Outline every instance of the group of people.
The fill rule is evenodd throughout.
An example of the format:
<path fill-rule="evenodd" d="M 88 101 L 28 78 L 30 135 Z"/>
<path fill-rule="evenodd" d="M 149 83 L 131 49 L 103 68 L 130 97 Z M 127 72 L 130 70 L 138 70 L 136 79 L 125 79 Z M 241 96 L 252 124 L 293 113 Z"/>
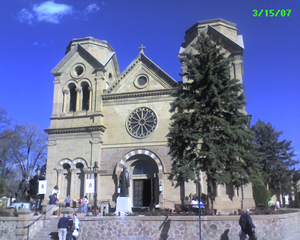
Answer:
<path fill-rule="evenodd" d="M 277 200 L 275 203 L 275 205 L 272 199 L 270 199 L 270 201 L 268 203 L 269 207 L 275 207 L 275 209 L 279 210 L 280 208 L 280 203 L 278 199 Z"/>
<path fill-rule="evenodd" d="M 59 240 L 72 240 L 74 235 L 76 237 L 77 237 L 79 233 L 78 233 L 80 222 L 76 214 L 73 215 L 73 221 L 71 216 L 68 216 L 68 214 L 64 214 L 64 216 L 60 218 L 60 219 L 58 223 L 58 234 Z"/>
<path fill-rule="evenodd" d="M 89 201 L 86 195 L 84 199 L 81 198 L 77 199 L 79 205 L 78 206 L 78 213 L 82 213 L 82 209 L 84 213 L 88 213 L 88 207 Z M 57 193 L 53 193 L 53 194 L 49 196 L 49 205 L 54 205 L 58 204 L 58 202 Z M 70 207 L 71 203 L 72 199 L 71 201 L 70 195 L 67 195 L 67 196 L 64 201 L 65 207 Z"/>
<path fill-rule="evenodd" d="M 88 207 L 89 201 L 86 195 L 84 199 L 81 198 L 81 197 L 78 199 L 77 200 L 79 205 L 78 206 L 78 213 L 82 213 L 82 208 L 84 213 L 88 213 Z"/>

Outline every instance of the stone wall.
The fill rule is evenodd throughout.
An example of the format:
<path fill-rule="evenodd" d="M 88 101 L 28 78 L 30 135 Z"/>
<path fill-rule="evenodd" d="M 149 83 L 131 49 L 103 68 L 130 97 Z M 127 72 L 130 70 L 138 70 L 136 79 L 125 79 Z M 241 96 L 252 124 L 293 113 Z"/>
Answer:
<path fill-rule="evenodd" d="M 81 239 L 88 240 L 100 239 L 113 240 L 163 240 L 165 239 L 172 240 L 180 239 L 189 240 L 199 239 L 199 217 L 195 216 L 177 216 L 166 217 L 160 216 L 153 216 L 149 217 L 145 216 L 129 216 L 127 217 L 90 217 L 80 218 L 80 231 Z M 294 213 L 278 215 L 256 215 L 252 216 L 254 224 L 256 225 L 256 231 L 260 240 L 281 240 L 300 230 L 300 212 Z M 209 240 L 218 240 L 226 236 L 231 240 L 239 239 L 238 234 L 240 230 L 238 222 L 240 216 L 203 216 L 201 219 L 201 231 L 202 239 Z M 16 239 L 16 230 L 18 218 L 14 217 L 0 217 L 0 239 L 12 240 Z M 29 236 L 31 236 L 36 232 L 43 229 L 43 221 L 41 220 L 29 227 Z M 46 219 L 47 225 L 51 219 Z"/>
<path fill-rule="evenodd" d="M 163 217 L 151 216 L 153 217 L 139 216 L 136 217 L 131 216 L 127 217 L 114 217 L 90 218 L 80 219 L 81 223 L 81 230 L 80 228 L 81 239 L 90 240 L 95 239 L 118 240 L 151 240 L 164 239 L 173 240 L 178 239 L 191 240 L 198 239 L 199 235 L 199 217 L 195 216 L 167 217 Z M 290 213 L 292 214 L 274 215 L 261 215 L 253 216 L 253 221 L 256 226 L 256 231 L 260 240 L 268 240 L 266 239 L 278 240 L 287 237 L 293 233 L 300 230 L 300 213 Z M 229 239 L 234 240 L 239 238 L 238 234 L 240 230 L 238 222 L 240 216 L 203 216 L 201 219 L 201 231 L 202 239 L 209 240 L 218 240 L 222 237 L 228 235 Z"/>
<path fill-rule="evenodd" d="M 15 239 L 16 237 L 15 233 L 16 235 L 17 219 L 19 218 L 15 217 L 0 217 L 0 239 L 8 239 L 6 240 Z"/>

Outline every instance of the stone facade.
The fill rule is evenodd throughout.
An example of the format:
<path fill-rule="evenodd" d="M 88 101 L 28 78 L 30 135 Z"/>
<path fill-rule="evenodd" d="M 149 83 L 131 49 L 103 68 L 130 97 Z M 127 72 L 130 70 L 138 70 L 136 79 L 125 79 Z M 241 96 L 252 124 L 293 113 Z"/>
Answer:
<path fill-rule="evenodd" d="M 47 192 L 49 196 L 54 186 L 58 185 L 60 192 L 59 198 L 62 202 L 69 193 L 75 204 L 78 198 L 87 194 L 86 179 L 94 179 L 93 168 L 94 164 L 98 165 L 97 185 L 98 201 L 109 201 L 111 206 L 114 206 L 118 195 L 118 179 L 123 166 L 126 166 L 130 174 L 130 181 L 129 196 L 132 200 L 135 207 L 145 207 L 157 204 L 167 205 L 172 207 L 190 193 L 196 193 L 197 189 L 194 183 L 185 183 L 185 194 L 178 188 L 174 188 L 167 178 L 171 168 L 171 163 L 167 145 L 168 129 L 171 115 L 169 111 L 171 101 L 170 90 L 177 88 L 177 82 L 145 55 L 143 45 L 139 54 L 121 74 L 119 69 L 116 54 L 111 46 L 107 42 L 88 37 L 83 39 L 75 39 L 68 45 L 66 55 L 52 71 L 54 77 L 54 90 L 53 109 L 50 127 L 46 130 L 49 139 L 48 144 L 47 177 L 48 185 Z M 232 68 L 232 76 L 242 80 L 242 64 L 243 44 L 242 37 L 238 35 L 236 25 L 220 19 L 210 21 L 198 22 L 186 32 L 185 41 L 180 48 L 179 57 L 186 52 L 193 51 L 192 45 L 200 32 L 205 30 L 214 39 L 221 40 L 227 55 L 235 58 Z M 217 190 L 217 196 L 214 207 L 219 210 L 235 210 L 241 207 L 241 195 L 230 186 L 219 186 Z M 251 185 L 244 189 L 244 208 L 254 206 Z M 207 187 L 203 184 L 203 192 L 207 194 Z M 93 194 L 88 194 L 89 199 L 93 201 Z M 201 183 L 206 183 L 204 174 Z"/>

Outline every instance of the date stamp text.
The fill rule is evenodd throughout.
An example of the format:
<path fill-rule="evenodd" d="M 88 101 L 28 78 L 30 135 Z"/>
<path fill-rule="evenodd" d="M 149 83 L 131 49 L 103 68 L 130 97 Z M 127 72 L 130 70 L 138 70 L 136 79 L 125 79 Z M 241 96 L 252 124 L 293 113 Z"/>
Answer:
<path fill-rule="evenodd" d="M 253 12 L 253 16 L 256 17 L 289 17 L 291 13 L 291 9 L 277 9 L 279 10 L 273 9 L 265 9 L 260 10 L 254 9 Z"/>

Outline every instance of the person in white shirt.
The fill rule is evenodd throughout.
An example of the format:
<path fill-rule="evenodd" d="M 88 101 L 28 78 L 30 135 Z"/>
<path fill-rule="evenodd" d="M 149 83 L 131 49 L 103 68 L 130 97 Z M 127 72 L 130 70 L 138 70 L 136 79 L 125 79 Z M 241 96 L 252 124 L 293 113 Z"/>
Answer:
<path fill-rule="evenodd" d="M 84 213 L 88 213 L 88 205 L 89 201 L 87 197 L 88 196 L 85 196 L 84 203 Z"/>

